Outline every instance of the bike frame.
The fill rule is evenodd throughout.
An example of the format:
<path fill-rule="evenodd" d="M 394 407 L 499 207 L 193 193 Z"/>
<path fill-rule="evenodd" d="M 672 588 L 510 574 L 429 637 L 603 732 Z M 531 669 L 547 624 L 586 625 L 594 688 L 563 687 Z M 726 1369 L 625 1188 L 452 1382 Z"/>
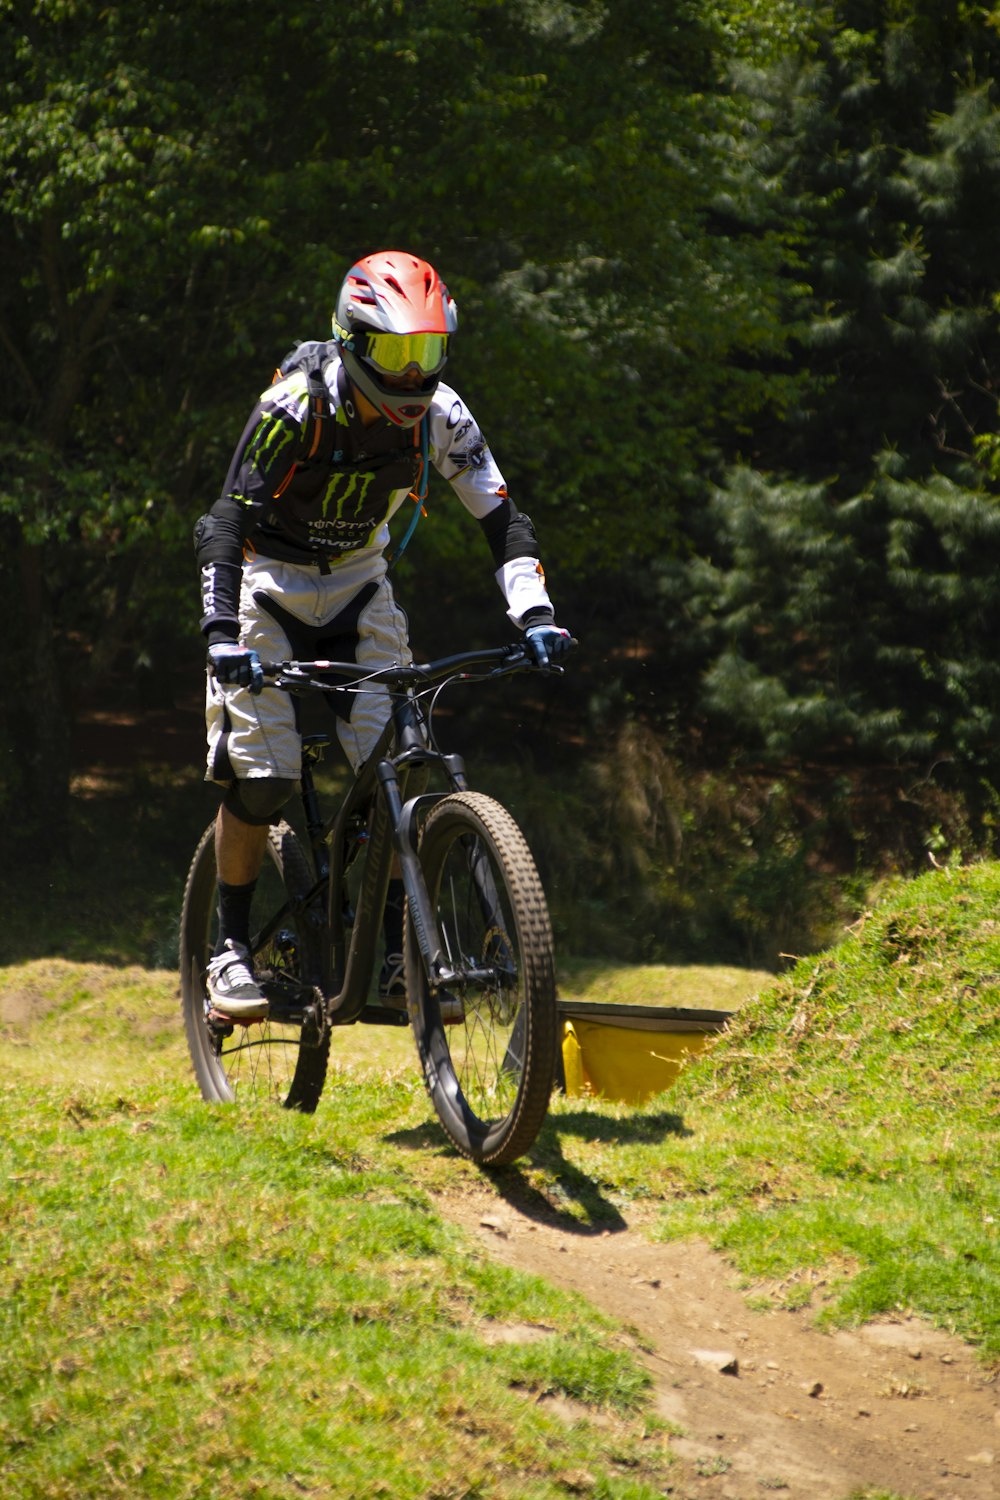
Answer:
<path fill-rule="evenodd" d="M 356 664 L 289 662 L 264 665 L 277 686 L 293 693 L 342 691 L 343 682 L 333 686 L 309 673 L 335 673 L 386 684 L 392 693 L 392 714 L 372 754 L 358 771 L 335 815 L 323 820 L 311 768 L 333 736 L 313 735 L 303 738 L 301 798 L 317 879 L 300 904 L 308 909 L 327 888 L 320 982 L 327 1024 L 338 1026 L 361 1022 L 407 1025 L 405 1012 L 367 1004 L 393 861 L 398 860 L 411 921 L 432 993 L 444 988 L 457 977 L 444 957 L 442 940 L 417 853 L 420 815 L 451 792 L 469 790 L 462 756 L 435 749 L 415 690 L 447 679 L 477 676 L 464 668 L 490 665 L 489 676 L 509 675 L 530 665 L 522 647 L 514 646 L 457 655 L 426 666 L 394 667 L 362 675 Z M 347 895 L 346 876 L 362 843 L 364 863 L 350 934 L 344 913 Z M 277 930 L 290 906 L 286 904 L 255 939 L 255 945 Z M 443 772 L 449 791 L 426 792 L 433 767 Z"/>

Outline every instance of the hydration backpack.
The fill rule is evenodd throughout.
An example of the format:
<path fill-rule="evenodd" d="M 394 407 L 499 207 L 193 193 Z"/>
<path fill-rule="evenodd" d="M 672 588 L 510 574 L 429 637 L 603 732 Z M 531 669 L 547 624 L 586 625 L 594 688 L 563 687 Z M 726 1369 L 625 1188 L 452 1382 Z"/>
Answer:
<path fill-rule="evenodd" d="M 284 356 L 275 369 L 272 384 L 277 383 L 299 369 L 305 373 L 307 381 L 311 435 L 307 459 L 298 467 L 324 464 L 331 465 L 335 462 L 336 425 L 330 410 L 328 392 L 322 373 L 323 368 L 336 352 L 335 341 L 300 341 Z"/>

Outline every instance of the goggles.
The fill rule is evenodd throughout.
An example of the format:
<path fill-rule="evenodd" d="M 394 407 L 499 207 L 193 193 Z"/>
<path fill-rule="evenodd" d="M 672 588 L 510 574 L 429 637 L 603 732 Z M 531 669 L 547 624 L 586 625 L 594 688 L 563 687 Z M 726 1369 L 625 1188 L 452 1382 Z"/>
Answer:
<path fill-rule="evenodd" d="M 416 365 L 423 375 L 431 376 L 441 370 L 447 359 L 448 335 L 437 333 L 421 333 L 403 334 L 370 332 L 362 334 L 358 340 L 363 346 L 360 352 L 362 358 L 382 373 L 392 375 L 401 374 L 412 365 Z"/>

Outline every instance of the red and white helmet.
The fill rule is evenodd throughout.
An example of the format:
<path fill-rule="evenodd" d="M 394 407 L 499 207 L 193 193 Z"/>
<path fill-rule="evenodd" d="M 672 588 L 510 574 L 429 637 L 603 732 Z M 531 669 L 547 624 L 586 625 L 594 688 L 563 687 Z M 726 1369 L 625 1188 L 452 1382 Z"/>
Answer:
<path fill-rule="evenodd" d="M 381 251 L 362 258 L 350 269 L 341 286 L 332 328 L 348 375 L 380 413 L 399 426 L 415 426 L 429 408 L 448 355 L 449 338 L 458 327 L 457 307 L 434 268 L 425 261 L 403 251 Z"/>

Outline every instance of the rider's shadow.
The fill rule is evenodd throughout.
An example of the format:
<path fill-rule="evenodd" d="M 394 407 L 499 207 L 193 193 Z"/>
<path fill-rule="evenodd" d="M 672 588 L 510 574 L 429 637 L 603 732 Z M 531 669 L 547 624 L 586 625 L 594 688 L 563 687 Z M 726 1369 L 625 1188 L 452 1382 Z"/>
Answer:
<path fill-rule="evenodd" d="M 596 1180 L 564 1157 L 561 1138 L 575 1134 L 589 1141 L 623 1145 L 658 1141 L 667 1136 L 689 1136 L 693 1133 L 679 1115 L 667 1112 L 644 1113 L 639 1110 L 625 1117 L 611 1118 L 581 1108 L 548 1116 L 526 1161 L 544 1170 L 549 1181 L 544 1191 L 535 1185 L 519 1163 L 483 1171 L 483 1177 L 512 1212 L 532 1222 L 582 1236 L 623 1232 L 629 1226 L 618 1207 L 607 1197 Z M 429 1122 L 424 1126 L 395 1132 L 387 1138 L 399 1145 L 460 1158 L 458 1151 L 442 1142 L 440 1128 Z"/>

